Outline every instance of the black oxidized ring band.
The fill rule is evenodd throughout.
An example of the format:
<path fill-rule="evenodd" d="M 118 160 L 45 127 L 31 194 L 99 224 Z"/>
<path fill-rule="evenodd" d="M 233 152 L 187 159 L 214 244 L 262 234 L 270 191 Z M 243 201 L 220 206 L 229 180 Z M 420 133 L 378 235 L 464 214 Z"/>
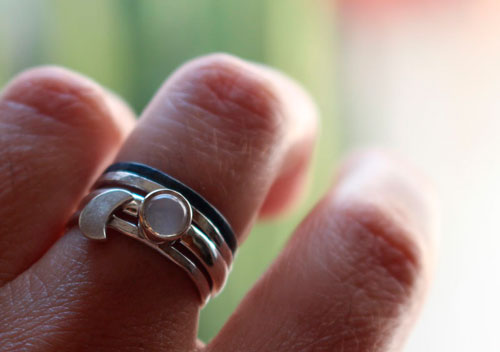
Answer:
<path fill-rule="evenodd" d="M 156 250 L 186 271 L 197 287 L 203 304 L 222 289 L 226 281 L 237 246 L 237 242 L 233 230 L 222 214 L 199 194 L 178 180 L 160 171 L 145 165 L 136 163 L 118 163 L 109 167 L 97 181 L 94 190 L 85 198 L 78 220 L 80 229 L 87 238 L 94 240 L 106 240 L 109 229 L 136 239 Z"/>

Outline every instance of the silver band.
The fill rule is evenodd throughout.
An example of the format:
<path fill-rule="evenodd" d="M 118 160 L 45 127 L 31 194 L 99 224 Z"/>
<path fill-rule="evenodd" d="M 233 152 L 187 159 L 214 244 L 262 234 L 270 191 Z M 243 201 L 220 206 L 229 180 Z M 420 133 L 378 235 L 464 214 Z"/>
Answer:
<path fill-rule="evenodd" d="M 135 239 L 157 251 L 183 269 L 189 275 L 199 291 L 202 304 L 221 291 L 224 286 L 233 261 L 233 252 L 217 226 L 201 211 L 197 208 L 182 194 L 142 175 L 125 170 L 107 171 L 97 182 L 95 190 L 87 196 L 78 215 L 78 223 L 81 231 L 89 239 L 102 241 L 107 239 L 107 233 L 110 229 Z M 204 211 L 219 214 L 216 209 L 205 209 L 210 204 L 203 200 Z M 138 164 L 149 172 L 151 168 Z M 194 191 L 188 189 L 191 200 Z M 216 219 L 219 223 L 222 219 Z"/>

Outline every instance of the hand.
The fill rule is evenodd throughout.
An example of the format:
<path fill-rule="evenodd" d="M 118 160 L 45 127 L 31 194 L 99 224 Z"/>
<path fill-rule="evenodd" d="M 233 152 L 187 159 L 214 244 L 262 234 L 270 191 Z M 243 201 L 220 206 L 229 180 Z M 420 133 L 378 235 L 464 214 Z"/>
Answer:
<path fill-rule="evenodd" d="M 352 158 L 343 166 L 334 186 L 301 224 L 279 257 L 245 298 L 216 338 L 205 346 L 196 339 L 199 304 L 197 289 L 183 271 L 149 248 L 124 236 L 115 236 L 104 244 L 90 242 L 74 228 L 63 235 L 66 223 L 96 178 L 112 160 L 141 162 L 164 171 L 198 191 L 225 215 L 233 227 L 241 245 L 259 214 L 275 215 L 295 202 L 302 189 L 316 134 L 315 108 L 304 92 L 294 83 L 274 71 L 224 55 L 210 55 L 188 63 L 169 78 L 137 122 L 124 103 L 88 79 L 60 68 L 39 68 L 22 73 L 6 87 L 0 99 L 0 351 L 346 351 L 398 351 L 418 310 L 428 280 L 435 222 L 432 199 L 423 180 L 409 166 L 379 152 L 368 152 Z"/>

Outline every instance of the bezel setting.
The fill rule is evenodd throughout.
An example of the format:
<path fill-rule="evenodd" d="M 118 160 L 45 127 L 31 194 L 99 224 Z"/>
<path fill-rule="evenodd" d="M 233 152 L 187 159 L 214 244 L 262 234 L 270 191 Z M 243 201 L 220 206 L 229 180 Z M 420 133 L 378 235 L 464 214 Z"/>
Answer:
<path fill-rule="evenodd" d="M 173 190 L 167 189 L 159 189 L 147 194 L 139 208 L 138 215 L 138 225 L 143 235 L 150 240 L 159 243 L 171 242 L 178 239 L 188 232 L 192 222 L 193 212 L 190 204 L 183 195 Z M 173 233 L 162 233 L 159 229 L 154 227 L 148 219 L 151 215 L 146 214 L 147 209 L 151 206 L 151 203 L 158 199 L 158 196 L 166 195 L 184 209 L 184 218 L 178 220 L 181 221 L 180 230 Z"/>

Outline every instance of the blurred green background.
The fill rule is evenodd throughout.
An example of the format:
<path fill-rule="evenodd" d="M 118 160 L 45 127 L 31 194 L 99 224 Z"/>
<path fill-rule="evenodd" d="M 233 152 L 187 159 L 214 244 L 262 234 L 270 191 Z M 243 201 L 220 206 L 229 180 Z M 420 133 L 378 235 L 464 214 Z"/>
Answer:
<path fill-rule="evenodd" d="M 31 66 L 47 64 L 61 65 L 82 73 L 113 90 L 129 102 L 136 112 L 140 113 L 156 90 L 170 73 L 185 61 L 206 53 L 221 51 L 273 66 L 285 72 L 303 84 L 315 98 L 322 118 L 319 143 L 314 160 L 308 192 L 300 206 L 283 218 L 259 224 L 239 251 L 230 279 L 223 293 L 213 300 L 202 312 L 199 336 L 206 342 L 217 332 L 246 292 L 278 253 L 293 229 L 324 191 L 329 183 L 340 140 L 336 123 L 334 52 L 335 41 L 332 22 L 332 7 L 327 1 L 293 0 L 215 0 L 211 1 L 147 0 L 0 0 L 0 82 L 2 86 L 19 71 Z"/>

